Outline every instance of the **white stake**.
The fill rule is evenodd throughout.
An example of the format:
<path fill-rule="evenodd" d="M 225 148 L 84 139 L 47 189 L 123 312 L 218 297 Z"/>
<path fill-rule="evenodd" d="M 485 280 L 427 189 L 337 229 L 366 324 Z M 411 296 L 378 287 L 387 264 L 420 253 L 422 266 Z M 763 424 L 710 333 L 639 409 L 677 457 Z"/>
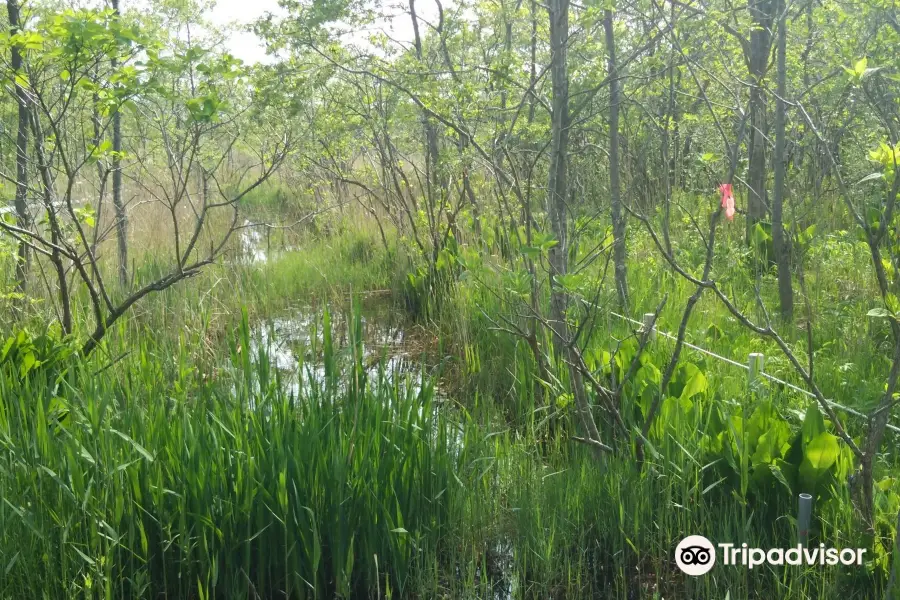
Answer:
<path fill-rule="evenodd" d="M 761 353 L 751 353 L 749 356 L 748 366 L 749 364 L 748 379 L 749 387 L 752 389 L 757 382 L 761 373 L 763 372 L 764 366 L 764 355 Z"/>
<path fill-rule="evenodd" d="M 809 531 L 812 508 L 812 495 L 805 493 L 800 493 L 799 498 L 798 525 L 798 541 L 804 548 L 808 546 Z"/>
<path fill-rule="evenodd" d="M 654 341 L 656 338 L 657 331 L 654 325 L 655 313 L 644 313 L 643 318 L 642 332 L 650 331 L 649 337 L 649 341 Z"/>

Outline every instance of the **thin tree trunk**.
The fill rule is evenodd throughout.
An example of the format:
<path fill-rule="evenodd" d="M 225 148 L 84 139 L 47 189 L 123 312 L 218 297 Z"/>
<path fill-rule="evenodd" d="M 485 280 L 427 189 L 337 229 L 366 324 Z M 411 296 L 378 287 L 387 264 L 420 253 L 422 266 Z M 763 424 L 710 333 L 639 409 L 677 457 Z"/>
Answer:
<path fill-rule="evenodd" d="M 772 205 L 772 230 L 775 259 L 777 264 L 780 310 L 782 318 L 787 322 L 793 319 L 793 295 L 789 251 L 783 225 L 783 213 L 785 178 L 785 118 L 786 106 L 785 102 L 786 88 L 786 29 L 787 25 L 786 10 L 781 5 L 777 41 L 777 101 L 775 121 L 774 187 Z"/>
<path fill-rule="evenodd" d="M 542 381 L 548 381 L 547 365 L 538 340 L 538 316 L 540 309 L 540 288 L 537 276 L 537 271 L 533 260 L 526 255 L 525 260 L 531 281 L 531 293 L 530 298 L 532 314 L 528 321 L 529 325 L 529 336 L 528 340 L 538 369 L 538 374 Z M 532 163 L 527 170 L 525 193 L 522 199 L 526 241 L 527 245 L 532 246 L 533 234 L 532 196 L 533 186 L 534 164 Z M 537 74 L 536 57 L 537 33 L 537 9 L 536 0 L 530 0 L 531 31 L 530 36 L 530 64 L 529 89 L 533 91 L 535 87 Z M 544 405 L 547 396 L 543 386 L 539 382 L 535 382 L 533 389 L 538 404 Z M 535 96 L 532 92 L 529 96 L 529 108 L 527 121 L 530 126 L 533 122 L 535 115 Z M 551 427 L 554 432 L 556 428 L 556 417 L 554 412 L 551 421 Z M 529 145 L 531 150 L 537 152 L 538 144 L 533 142 Z"/>
<path fill-rule="evenodd" d="M 549 0 L 551 55 L 552 104 L 550 162 L 548 180 L 548 211 L 551 225 L 557 244 L 549 250 L 551 285 L 551 318 L 554 330 L 554 342 L 558 351 L 557 359 L 563 357 L 564 341 L 566 336 L 562 333 L 567 305 L 567 298 L 564 290 L 557 282 L 558 278 L 566 274 L 568 253 L 566 204 L 569 125 L 569 108 L 567 62 L 568 10 L 568 0 Z"/>
<path fill-rule="evenodd" d="M 44 136 L 37 116 L 28 108 L 26 112 L 31 126 L 38 171 L 41 178 L 43 201 L 47 214 L 53 248 L 51 252 L 50 260 L 56 273 L 61 314 L 61 324 L 63 333 L 67 335 L 71 333 L 73 324 L 71 306 L 71 299 L 63 256 L 59 249 L 64 242 L 61 227 L 56 210 L 53 182 L 47 162 L 43 144 Z"/>
<path fill-rule="evenodd" d="M 123 288 L 128 285 L 128 256 L 127 233 L 127 216 L 122 197 L 122 178 L 120 154 L 122 148 L 121 113 L 118 107 L 113 116 L 113 138 L 112 142 L 113 156 L 112 160 L 113 190 L 113 203 L 115 212 L 119 262 L 118 269 L 120 283 Z M 119 14 L 119 0 L 111 0 L 113 10 L 117 19 Z M 114 55 L 111 62 L 114 72 L 118 66 L 118 58 Z"/>
<path fill-rule="evenodd" d="M 762 80 L 765 74 L 771 45 L 772 12 L 774 0 L 753 0 L 749 6 L 753 28 L 750 35 L 750 54 L 748 62 L 750 67 L 751 83 L 749 106 L 751 123 L 750 154 L 748 181 L 749 186 L 747 230 L 748 238 L 753 226 L 760 221 L 764 220 L 767 214 L 766 179 L 766 134 L 767 128 L 766 99 L 762 84 Z"/>
<path fill-rule="evenodd" d="M 668 96 L 662 130 L 661 153 L 665 190 L 663 213 L 663 237 L 666 250 L 671 256 L 672 248 L 670 236 L 671 204 L 673 190 L 674 162 L 670 157 L 670 128 L 675 118 L 676 103 L 675 94 L 675 83 L 674 50 L 670 55 L 668 69 Z M 671 8 L 670 23 L 674 29 L 676 13 L 674 3 Z M 672 35 L 676 35 L 673 29 Z"/>
<path fill-rule="evenodd" d="M 440 201 L 442 205 L 446 198 L 446 187 L 443 181 L 443 177 L 439 177 L 439 150 L 437 132 L 432 120 L 423 110 L 422 119 L 425 136 L 427 194 L 427 204 L 426 208 L 429 216 L 430 236 L 432 241 L 431 266 L 433 270 L 440 248 L 439 228 L 433 217 L 435 205 L 434 199 L 435 189 L 441 196 Z M 415 0 L 409 0 L 409 6 L 414 35 L 414 43 L 417 60 L 421 63 L 423 59 L 422 45 L 415 4 Z"/>
<path fill-rule="evenodd" d="M 569 296 L 557 279 L 567 273 L 568 254 L 566 205 L 568 188 L 568 156 L 570 119 L 567 60 L 567 48 L 569 33 L 569 21 L 568 16 L 569 0 L 550 0 L 548 7 L 550 22 L 552 99 L 550 167 L 548 181 L 548 211 L 551 216 L 551 227 L 558 243 L 549 251 L 551 294 L 551 322 L 556 360 L 567 362 L 574 399 L 588 441 L 599 459 L 603 456 L 603 446 L 584 387 L 580 372 L 575 368 L 577 351 L 573 347 L 566 318 Z"/>
<path fill-rule="evenodd" d="M 612 10 L 606 10 L 604 24 L 607 49 L 610 93 L 609 112 L 609 155 L 611 214 L 614 242 L 613 256 L 616 286 L 618 293 L 620 308 L 624 311 L 628 311 L 628 294 L 626 256 L 626 223 L 622 208 L 619 166 L 619 114 L 621 99 L 621 85 L 619 81 L 616 60 L 613 15 Z"/>
<path fill-rule="evenodd" d="M 535 106 L 535 96 L 534 91 L 537 75 L 536 57 L 537 37 L 537 11 L 536 0 L 531 0 L 530 5 L 531 26 L 530 47 L 530 62 L 529 89 L 533 91 L 529 96 L 529 107 L 528 122 L 530 123 L 534 120 Z"/>
<path fill-rule="evenodd" d="M 64 334 L 69 334 L 72 330 L 71 302 L 63 259 L 59 249 L 62 240 L 61 231 L 53 201 L 52 183 L 43 151 L 43 140 L 37 116 L 32 114 L 25 89 L 16 82 L 16 89 L 18 108 L 17 160 L 16 210 L 18 219 L 24 219 L 26 227 L 29 219 L 26 202 L 27 186 L 27 157 L 28 129 L 32 130 L 38 169 L 41 176 L 44 203 L 47 211 L 53 247 L 50 258 L 55 270 L 58 283 L 61 314 L 61 323 Z M 21 27 L 19 9 L 16 0 L 6 0 L 11 31 L 16 32 Z M 12 60 L 14 68 L 17 73 L 24 71 L 22 57 L 17 47 L 13 46 Z M 27 257 L 27 248 L 23 249 L 20 244 L 19 257 Z M 24 278 L 20 283 L 24 287 L 25 283 Z"/>
<path fill-rule="evenodd" d="M 27 94 L 21 85 L 16 80 L 15 87 L 18 108 L 17 123 L 16 154 L 16 186 L 14 207 L 18 226 L 24 229 L 30 228 L 30 220 L 27 205 L 27 189 L 28 185 L 27 154 L 29 119 Z M 30 252 L 27 244 L 24 240 L 19 243 L 17 255 L 16 272 L 16 290 L 24 296 L 27 291 L 27 280 L 30 263 Z M 7 8 L 11 35 L 17 34 L 21 25 L 17 0 L 7 0 Z M 13 71 L 17 73 L 21 71 L 23 62 L 21 53 L 17 44 L 12 44 L 11 49 L 11 64 Z"/>

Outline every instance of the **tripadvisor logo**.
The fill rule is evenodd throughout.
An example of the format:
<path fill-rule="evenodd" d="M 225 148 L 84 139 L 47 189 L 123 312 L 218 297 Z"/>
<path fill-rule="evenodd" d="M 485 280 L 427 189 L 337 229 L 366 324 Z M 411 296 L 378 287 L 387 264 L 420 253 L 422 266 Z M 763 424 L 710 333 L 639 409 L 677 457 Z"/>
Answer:
<path fill-rule="evenodd" d="M 676 565 L 686 574 L 693 576 L 699 576 L 705 574 L 712 569 L 716 561 L 716 554 L 714 546 L 707 538 L 697 535 L 692 535 L 683 539 L 676 548 L 675 555 Z"/>
<path fill-rule="evenodd" d="M 772 548 L 767 550 L 760 548 L 749 547 L 748 544 L 720 543 L 714 546 L 712 542 L 703 536 L 691 535 L 680 541 L 675 550 L 675 562 L 679 569 L 687 575 L 696 576 L 704 575 L 712 569 L 717 560 L 717 546 L 721 553 L 721 564 L 729 566 L 743 566 L 750 569 L 766 564 L 775 566 L 782 565 L 798 566 L 803 565 L 862 565 L 866 549 L 841 549 L 826 547 L 823 543 L 814 548 L 805 548 L 799 544 L 790 548 Z"/>

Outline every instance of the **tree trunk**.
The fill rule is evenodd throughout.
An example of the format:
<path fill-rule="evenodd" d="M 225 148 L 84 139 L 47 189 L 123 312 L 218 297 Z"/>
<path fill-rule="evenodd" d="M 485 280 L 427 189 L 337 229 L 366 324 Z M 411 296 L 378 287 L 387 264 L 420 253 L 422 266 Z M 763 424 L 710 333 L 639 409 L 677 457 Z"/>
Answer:
<path fill-rule="evenodd" d="M 749 5 L 752 24 L 752 30 L 750 36 L 750 55 L 748 59 L 751 81 L 749 106 L 751 128 L 748 182 L 749 186 L 747 230 L 748 239 L 754 225 L 765 218 L 767 214 L 766 179 L 766 138 L 767 128 L 766 99 L 762 84 L 766 70 L 771 44 L 772 13 L 774 0 L 753 0 Z"/>
<path fill-rule="evenodd" d="M 535 108 L 535 96 L 534 92 L 537 76 L 536 56 L 537 40 L 537 11 L 536 0 L 531 0 L 530 5 L 531 26 L 530 47 L 530 64 L 529 89 L 533 91 L 529 95 L 529 105 L 528 122 L 530 123 L 534 120 Z"/>
<path fill-rule="evenodd" d="M 628 309 L 628 294 L 626 256 L 626 223 L 622 208 L 619 166 L 619 114 L 621 99 L 621 89 L 616 62 L 613 14 L 611 10 L 606 10 L 604 24 L 607 50 L 610 93 L 609 110 L 609 155 L 611 215 L 614 243 L 613 257 L 616 283 L 620 307 L 625 313 Z"/>
<path fill-rule="evenodd" d="M 568 188 L 568 155 L 570 119 L 567 62 L 567 48 L 569 33 L 568 9 L 570 0 L 550 0 L 548 7 L 550 22 L 552 101 L 550 165 L 548 183 L 548 211 L 551 217 L 551 226 L 558 243 L 549 251 L 551 295 L 551 320 L 556 361 L 567 361 L 574 400 L 588 441 L 599 460 L 603 454 L 602 445 L 580 372 L 575 368 L 577 351 L 572 345 L 566 315 L 569 299 L 568 294 L 557 279 L 566 274 L 568 257 L 566 204 Z"/>
<path fill-rule="evenodd" d="M 437 132 L 432 119 L 423 111 L 422 118 L 425 140 L 427 192 L 426 204 L 427 214 L 429 215 L 430 235 L 432 243 L 431 266 L 433 270 L 440 247 L 439 227 L 434 218 L 435 201 L 434 193 L 441 194 L 440 203 L 446 202 L 446 188 L 443 177 L 439 173 L 439 150 Z M 415 0 L 409 0 L 409 7 L 414 36 L 414 43 L 417 60 L 421 63 L 423 59 L 422 45 L 415 4 Z"/>
<path fill-rule="evenodd" d="M 72 333 L 73 324 L 69 286 L 61 249 L 64 239 L 57 212 L 57 204 L 55 200 L 53 181 L 43 144 L 45 138 L 37 115 L 32 113 L 30 109 L 26 107 L 26 115 L 30 124 L 37 168 L 41 178 L 41 187 L 44 206 L 46 210 L 53 248 L 50 257 L 57 278 L 60 318 L 63 332 L 66 336 Z"/>
<path fill-rule="evenodd" d="M 32 115 L 24 88 L 16 82 L 15 86 L 18 106 L 18 128 L 16 149 L 17 157 L 17 175 L 15 205 L 17 216 L 22 226 L 27 227 L 29 219 L 26 202 L 27 186 L 27 148 L 29 128 L 33 128 L 33 138 L 38 168 L 41 175 L 43 196 L 51 232 L 51 242 L 54 246 L 50 258 L 56 274 L 59 288 L 60 318 L 64 335 L 72 332 L 71 304 L 66 273 L 59 247 L 62 241 L 61 231 L 53 201 L 52 184 L 43 151 L 43 138 L 36 115 Z M 18 3 L 14 0 L 7 0 L 7 6 L 11 32 L 17 32 L 21 25 Z M 22 56 L 18 49 L 14 44 L 12 52 L 12 65 L 17 73 L 24 70 Z M 24 289 L 28 263 L 19 263 L 17 273 L 20 289 Z M 27 248 L 20 244 L 18 258 L 27 260 Z"/>
<path fill-rule="evenodd" d="M 552 100 L 550 161 L 548 181 L 548 209 L 551 227 L 557 243 L 549 251 L 551 294 L 551 319 L 554 330 L 554 341 L 558 351 L 557 359 L 564 355 L 559 354 L 563 349 L 565 337 L 562 333 L 567 305 L 567 296 L 556 280 L 566 274 L 568 253 L 566 201 L 567 195 L 569 123 L 569 109 L 567 59 L 568 15 L 568 0 L 550 0 L 548 8 L 550 21 Z"/>
<path fill-rule="evenodd" d="M 787 23 L 785 6 L 780 6 L 777 42 L 777 100 L 775 124 L 774 186 L 772 204 L 772 230 L 775 259 L 777 264 L 780 310 L 782 318 L 787 322 L 791 321 L 793 316 L 793 295 L 791 275 L 789 249 L 783 225 L 783 211 L 786 163 L 785 165 L 786 59 L 786 31 Z"/>
<path fill-rule="evenodd" d="M 97 204 L 95 218 L 97 223 L 101 223 L 104 215 L 105 193 L 106 183 L 108 179 L 109 171 L 102 161 L 97 160 L 98 191 Z M 93 135 L 92 142 L 95 147 L 99 147 L 101 143 L 101 119 L 99 111 L 99 95 L 95 92 L 93 96 L 92 124 L 93 130 Z M 93 255 L 97 256 L 97 248 L 100 242 L 100 228 L 95 226 L 90 249 Z M 95 83 L 99 80 L 99 76 L 95 74 Z"/>
<path fill-rule="evenodd" d="M 122 197 L 122 177 L 120 155 L 122 148 L 121 119 L 121 113 L 118 107 L 113 115 L 113 138 L 112 142 L 113 156 L 112 160 L 113 192 L 113 200 L 116 222 L 116 229 L 118 248 L 118 270 L 120 283 L 123 288 L 128 285 L 128 258 L 127 235 L 127 216 Z M 119 14 L 119 0 L 111 0 L 113 9 L 117 19 Z M 117 56 L 113 55 L 112 62 L 113 71 L 117 70 L 118 64 Z"/>
<path fill-rule="evenodd" d="M 28 173 L 27 168 L 27 154 L 29 119 L 27 94 L 20 84 L 16 80 L 15 89 L 18 107 L 16 147 L 16 187 L 14 205 L 18 227 L 25 229 L 30 228 L 30 221 L 27 204 Z M 27 278 L 30 265 L 30 255 L 28 246 L 25 241 L 21 241 L 18 246 L 16 269 L 16 290 L 24 296 L 27 291 Z M 7 8 L 11 35 L 16 35 L 21 25 L 17 0 L 7 0 Z M 11 65 L 14 72 L 18 73 L 22 68 L 22 57 L 18 44 L 12 44 L 11 49 Z"/>
<path fill-rule="evenodd" d="M 675 160 L 670 155 L 670 128 L 673 123 L 677 126 L 677 121 L 675 117 L 676 104 L 675 93 L 675 57 L 674 48 L 669 58 L 668 71 L 668 91 L 667 104 L 664 110 L 665 115 L 662 126 L 661 154 L 665 191 L 663 210 L 663 239 L 667 253 L 672 254 L 672 246 L 670 237 L 671 203 L 672 198 Z M 670 23 L 674 29 L 676 16 L 674 3 L 671 8 Z M 672 35 L 677 35 L 673 31 Z"/>

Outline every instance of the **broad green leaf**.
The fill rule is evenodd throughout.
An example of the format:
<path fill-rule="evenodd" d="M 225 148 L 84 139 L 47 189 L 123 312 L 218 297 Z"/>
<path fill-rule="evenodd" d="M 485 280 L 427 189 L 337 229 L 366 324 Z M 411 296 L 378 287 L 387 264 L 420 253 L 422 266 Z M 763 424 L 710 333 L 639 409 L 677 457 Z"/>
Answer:
<path fill-rule="evenodd" d="M 683 400 L 689 399 L 698 394 L 706 392 L 708 388 L 708 381 L 704 374 L 698 370 L 688 381 L 682 391 L 680 398 Z"/>
<path fill-rule="evenodd" d="M 884 174 L 881 172 L 874 172 L 859 180 L 855 185 L 859 185 L 866 182 L 883 178 Z"/>
<path fill-rule="evenodd" d="M 823 432 L 814 438 L 805 448 L 805 457 L 809 462 L 813 468 L 820 472 L 826 471 L 834 464 L 838 457 L 840 450 L 840 446 L 837 437 L 832 434 L 827 432 Z"/>
<path fill-rule="evenodd" d="M 810 443 L 810 442 L 821 434 L 825 432 L 825 423 L 821 412 L 816 404 L 811 403 L 807 409 L 801 429 L 804 447 Z"/>

